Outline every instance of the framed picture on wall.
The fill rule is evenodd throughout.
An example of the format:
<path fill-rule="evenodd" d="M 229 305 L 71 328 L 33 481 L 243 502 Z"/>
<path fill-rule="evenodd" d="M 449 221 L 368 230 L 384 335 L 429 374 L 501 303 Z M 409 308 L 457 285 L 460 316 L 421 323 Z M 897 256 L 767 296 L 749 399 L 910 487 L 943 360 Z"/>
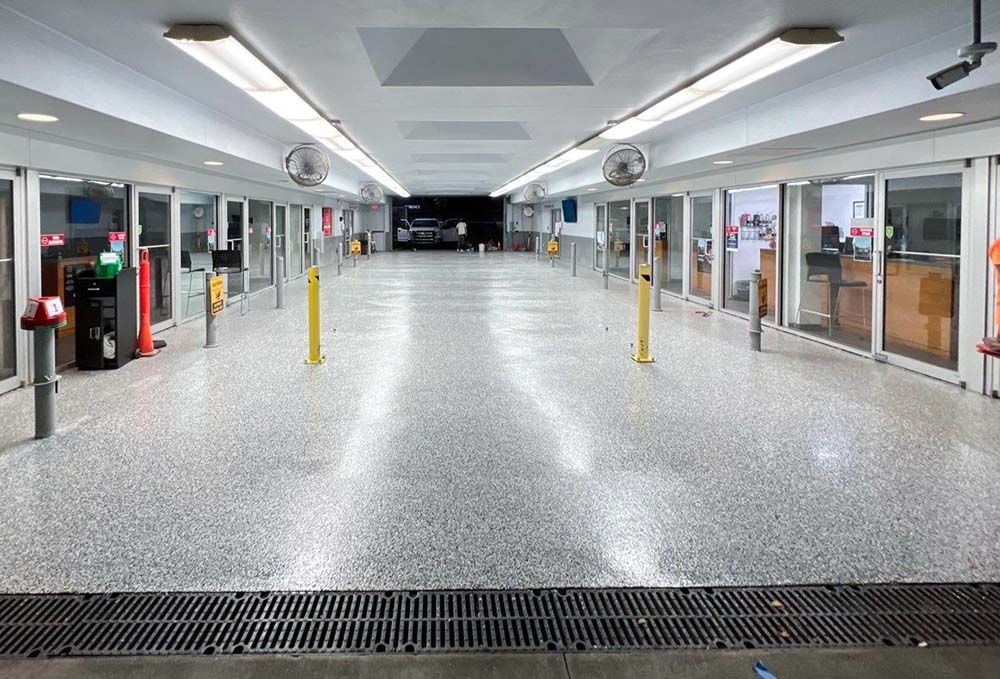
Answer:
<path fill-rule="evenodd" d="M 853 204 L 853 217 L 857 219 L 866 217 L 866 205 L 865 201 L 854 201 Z"/>

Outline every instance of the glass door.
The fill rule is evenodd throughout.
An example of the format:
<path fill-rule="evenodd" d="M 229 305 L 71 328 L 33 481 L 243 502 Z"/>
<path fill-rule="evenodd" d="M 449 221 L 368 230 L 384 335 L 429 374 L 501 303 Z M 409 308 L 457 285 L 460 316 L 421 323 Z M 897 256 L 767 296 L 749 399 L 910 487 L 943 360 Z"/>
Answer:
<path fill-rule="evenodd" d="M 180 249 L 179 303 L 182 318 L 189 318 L 205 313 L 205 273 L 212 271 L 212 250 L 226 248 L 227 233 L 220 234 L 217 225 L 216 195 L 187 191 L 180 191 L 180 214 L 179 245 Z M 241 223 L 242 202 L 236 204 L 237 222 Z M 241 227 L 237 227 L 234 242 L 237 246 L 241 239 Z M 231 281 L 237 281 L 237 277 L 230 277 Z"/>
<path fill-rule="evenodd" d="M 750 304 L 750 278 L 753 270 L 759 270 L 767 286 L 768 319 L 773 321 L 776 316 L 776 298 L 778 290 L 778 211 L 779 193 L 776 185 L 750 189 L 736 189 L 725 192 L 726 216 L 724 227 L 725 255 L 723 307 L 744 314 L 749 314 Z"/>
<path fill-rule="evenodd" d="M 284 280 L 288 281 L 290 265 L 288 255 L 286 232 L 287 223 L 287 207 L 284 205 L 276 205 L 274 216 L 274 238 L 275 264 L 278 258 L 282 259 L 284 264 L 283 273 Z"/>
<path fill-rule="evenodd" d="M 630 223 L 631 219 L 631 201 L 619 201 L 608 204 L 608 272 L 612 275 L 628 280 L 630 273 L 631 253 L 630 255 L 631 237 Z"/>
<path fill-rule="evenodd" d="M 959 312 L 962 240 L 962 230 L 968 203 L 965 197 L 964 169 L 960 165 L 935 172 L 924 170 L 884 174 L 884 203 L 878 237 L 880 245 L 877 260 L 877 283 L 879 291 L 877 350 L 891 362 L 952 381 L 957 379 L 959 348 Z"/>
<path fill-rule="evenodd" d="M 640 265 L 644 263 L 652 264 L 650 245 L 651 241 L 650 218 L 649 210 L 650 204 L 649 200 L 636 201 L 634 205 L 633 233 L 632 250 L 633 254 L 632 269 L 632 278 L 634 282 L 638 280 Z"/>
<path fill-rule="evenodd" d="M 248 251 L 244 256 L 249 258 L 248 266 L 249 270 L 249 290 L 251 294 L 265 289 L 273 284 L 272 268 L 273 258 L 272 206 L 270 202 L 250 199 L 248 203 L 249 222 L 248 231 Z"/>
<path fill-rule="evenodd" d="M 19 387 L 18 372 L 18 318 L 19 314 L 18 303 L 20 297 L 17 293 L 15 273 L 20 277 L 21 273 L 15 271 L 15 182 L 14 174 L 0 170 L 0 393 Z"/>
<path fill-rule="evenodd" d="M 594 262 L 594 269 L 602 272 L 607 269 L 607 212 L 607 204 L 595 204 L 595 239 Z"/>
<path fill-rule="evenodd" d="M 231 299 L 242 295 L 244 290 L 249 287 L 247 252 L 245 245 L 249 230 L 246 216 L 246 201 L 242 199 L 227 199 L 225 203 L 226 236 L 224 241 L 219 241 L 217 248 L 226 250 L 241 251 L 242 267 L 246 270 L 241 274 L 230 274 L 226 276 L 227 298 Z"/>
<path fill-rule="evenodd" d="M 289 256 L 290 260 L 287 269 L 289 277 L 296 277 L 302 275 L 304 271 L 304 260 L 303 256 L 305 251 L 303 237 L 302 206 L 298 205 L 291 205 L 289 209 Z"/>
<path fill-rule="evenodd" d="M 171 227 L 171 195 L 168 190 L 140 188 L 137 193 L 136 227 L 138 236 L 137 242 L 139 248 L 145 248 L 149 251 L 150 274 L 150 322 L 154 331 L 173 325 Z"/>
<path fill-rule="evenodd" d="M 655 198 L 653 204 L 653 226 L 655 250 L 653 256 L 659 259 L 660 264 L 659 271 L 661 289 L 679 295 L 683 294 L 683 273 L 684 265 L 683 242 L 683 196 L 678 196 Z"/>
<path fill-rule="evenodd" d="M 689 248 L 689 297 L 711 302 L 713 290 L 713 264 L 714 260 L 713 235 L 713 195 L 704 195 L 690 197 L 691 227 Z"/>

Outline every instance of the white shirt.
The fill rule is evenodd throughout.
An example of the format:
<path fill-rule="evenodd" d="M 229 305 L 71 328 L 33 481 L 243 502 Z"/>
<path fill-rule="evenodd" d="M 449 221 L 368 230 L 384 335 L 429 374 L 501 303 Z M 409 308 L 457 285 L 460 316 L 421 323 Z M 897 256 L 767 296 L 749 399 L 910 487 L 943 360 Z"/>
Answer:
<path fill-rule="evenodd" d="M 466 223 L 464 221 L 460 221 L 457 225 L 457 231 L 458 235 L 466 235 L 467 227 Z"/>

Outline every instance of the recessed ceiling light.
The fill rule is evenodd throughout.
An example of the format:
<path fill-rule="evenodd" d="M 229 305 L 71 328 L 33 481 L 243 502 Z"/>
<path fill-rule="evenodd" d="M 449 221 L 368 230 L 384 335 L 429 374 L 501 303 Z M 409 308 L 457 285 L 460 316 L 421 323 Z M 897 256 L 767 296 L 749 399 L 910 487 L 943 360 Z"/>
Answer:
<path fill-rule="evenodd" d="M 919 120 L 923 122 L 935 122 L 952 120 L 964 117 L 965 114 L 960 112 L 953 112 L 951 113 L 944 113 L 927 115 L 919 118 Z"/>
<path fill-rule="evenodd" d="M 585 189 L 589 192 L 595 192 L 599 189 L 593 188 L 587 188 L 589 189 Z"/>
<path fill-rule="evenodd" d="M 220 161 L 208 160 L 209 161 L 204 161 L 203 164 L 207 166 L 220 166 L 224 165 L 224 163 Z"/>
<path fill-rule="evenodd" d="M 713 161 L 713 164 L 718 165 L 729 165 L 734 164 L 735 161 L 729 160 L 716 160 L 718 161 Z"/>
<path fill-rule="evenodd" d="M 46 114 L 36 113 L 26 113 L 20 113 L 16 116 L 21 120 L 33 122 L 56 122 L 60 119 L 55 116 Z"/>

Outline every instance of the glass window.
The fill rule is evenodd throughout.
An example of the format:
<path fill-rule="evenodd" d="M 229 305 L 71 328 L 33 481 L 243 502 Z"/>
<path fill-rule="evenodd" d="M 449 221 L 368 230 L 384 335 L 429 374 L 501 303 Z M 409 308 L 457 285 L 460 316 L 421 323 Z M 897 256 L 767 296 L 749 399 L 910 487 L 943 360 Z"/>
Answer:
<path fill-rule="evenodd" d="M 123 184 L 75 178 L 43 175 L 40 179 L 41 253 L 41 286 L 43 295 L 61 297 L 67 312 L 67 325 L 56 332 L 56 365 L 62 368 L 75 362 L 75 314 L 77 301 L 76 274 L 93 269 L 97 254 L 106 251 L 118 252 L 125 266 L 129 266 L 127 187 Z"/>
<path fill-rule="evenodd" d="M 958 369 L 959 284 L 962 204 L 962 174 L 955 174 L 889 179 L 886 186 L 884 350 L 951 370 Z"/>
<path fill-rule="evenodd" d="M 253 293 L 266 288 L 272 284 L 272 227 L 271 222 L 272 216 L 272 204 L 266 201 L 250 200 L 249 205 L 248 262 L 250 281 L 250 292 Z"/>
<path fill-rule="evenodd" d="M 871 350 L 872 285 L 872 243 L 874 235 L 874 176 L 851 176 L 789 183 L 786 187 L 785 214 L 785 254 L 786 268 L 784 298 L 786 325 L 806 333 L 831 339 L 838 343 L 864 350 Z"/>
<path fill-rule="evenodd" d="M 626 201 L 608 203 L 608 270 L 610 274 L 628 279 L 630 262 L 630 242 L 631 238 L 630 221 L 631 203 Z"/>
<path fill-rule="evenodd" d="M 302 207 L 299 205 L 291 205 L 289 213 L 289 256 L 288 271 L 290 276 L 297 276 L 303 274 L 303 238 Z"/>
<path fill-rule="evenodd" d="M 639 271 L 639 265 L 646 263 L 650 263 L 649 255 L 650 251 L 649 243 L 650 239 L 649 227 L 650 223 L 649 214 L 649 201 L 635 202 L 635 233 L 634 266 L 633 264 L 634 279 L 638 281 Z"/>
<path fill-rule="evenodd" d="M 654 200 L 654 217 L 655 257 L 659 258 L 660 264 L 659 274 L 661 288 L 677 294 L 683 294 L 683 197 L 659 197 Z"/>
<path fill-rule="evenodd" d="M 283 260 L 282 265 L 282 275 L 287 281 L 288 275 L 288 262 L 287 249 L 286 226 L 286 207 L 283 205 L 276 205 L 274 213 L 274 245 L 276 249 L 275 257 Z"/>
<path fill-rule="evenodd" d="M 170 195 L 166 194 L 138 192 L 138 212 L 139 246 L 148 250 L 150 267 L 150 321 L 153 325 L 172 319 L 172 296 L 170 256 Z"/>
<path fill-rule="evenodd" d="M 767 281 L 768 305 L 768 318 L 772 320 L 776 317 L 778 218 L 778 187 L 773 186 L 751 189 L 726 191 L 726 219 L 724 232 L 725 246 L 725 284 L 724 307 L 749 314 L 750 302 L 750 273 L 759 269 L 763 279 Z"/>
<path fill-rule="evenodd" d="M 713 283 L 712 273 L 714 256 L 712 222 L 713 196 L 701 196 L 690 198 L 691 215 L 690 274 L 689 295 L 710 301 L 712 299 Z"/>
<path fill-rule="evenodd" d="M 182 190 L 180 194 L 180 231 L 181 299 L 179 303 L 182 307 L 184 319 L 204 312 L 205 306 L 205 273 L 212 270 L 211 250 L 216 249 L 216 240 L 219 236 L 216 220 L 216 210 L 217 198 L 213 195 Z M 237 205 L 242 211 L 242 203 L 230 204 Z M 230 283 L 236 278 L 230 277 Z"/>
<path fill-rule="evenodd" d="M 226 243 L 218 243 L 220 249 L 243 251 L 243 227 L 244 201 L 227 201 L 226 213 L 227 229 L 226 233 L 227 237 Z M 244 287 L 244 278 L 242 274 L 227 274 L 227 297 L 231 299 L 242 294 Z M 247 264 L 246 254 L 241 257 L 244 268 Z"/>
<path fill-rule="evenodd" d="M 17 369 L 16 348 L 17 330 L 17 310 L 15 305 L 14 246 L 13 182 L 6 180 L 0 180 L 0 381 L 16 376 Z"/>

